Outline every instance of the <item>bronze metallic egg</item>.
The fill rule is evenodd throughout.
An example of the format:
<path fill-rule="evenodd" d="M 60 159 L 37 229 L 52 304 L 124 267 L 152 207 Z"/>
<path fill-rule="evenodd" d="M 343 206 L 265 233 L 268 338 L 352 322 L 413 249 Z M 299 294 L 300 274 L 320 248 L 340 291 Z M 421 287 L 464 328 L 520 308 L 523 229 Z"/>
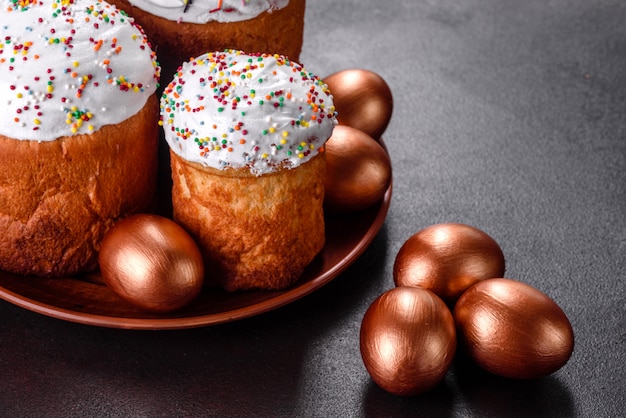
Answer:
<path fill-rule="evenodd" d="M 183 228 L 168 218 L 149 214 L 138 214 L 126 218 L 118 222 L 107 234 L 103 240 L 99 254 L 99 263 L 103 281 L 116 294 L 128 302 L 147 311 L 156 312 L 169 312 L 182 308 L 195 298 L 202 288 L 204 279 L 204 267 L 201 254 L 195 242 Z"/>
<path fill-rule="evenodd" d="M 372 379 L 383 389 L 393 394 L 407 396 L 420 394 L 434 387 L 443 379 L 453 360 L 456 350 L 456 334 L 453 317 L 445 303 L 431 291 L 425 289 L 410 287 L 397 287 L 383 293 L 370 305 L 363 318 L 360 331 L 360 349 L 363 362 Z"/>
<path fill-rule="evenodd" d="M 340 124 L 350 126 L 363 131 L 375 139 L 379 139 L 387 127 L 391 118 L 393 107 L 393 100 L 390 88 L 381 76 L 371 71 L 362 69 L 350 69 L 340 71 L 323 79 L 333 95 L 335 107 L 338 113 L 337 118 Z"/>
<path fill-rule="evenodd" d="M 399 251 L 394 262 L 393 273 L 394 281 L 397 286 L 419 286 L 433 291 L 449 304 L 453 304 L 464 291 L 478 281 L 503 276 L 505 268 L 504 255 L 498 243 L 486 233 L 472 226 L 456 223 L 443 223 L 433 225 L 420 230 L 406 241 Z"/>
<path fill-rule="evenodd" d="M 325 179 L 325 194 L 324 207 L 331 212 L 354 212 L 371 206 L 382 199 L 391 181 L 392 174 L 390 158 L 381 145 L 368 135 L 361 131 L 352 127 L 339 125 L 335 126 L 332 136 L 325 144 L 327 165 Z"/>
<path fill-rule="evenodd" d="M 459 341 L 472 359 L 480 366 L 493 374 L 509 378 L 522 379 L 538 378 L 555 372 L 567 363 L 573 351 L 574 345 L 574 336 L 572 326 L 562 309 L 548 296 L 530 285 L 510 279 L 495 278 L 479 282 L 468 289 L 458 300 L 454 309 L 454 315 L 457 328 Z"/>

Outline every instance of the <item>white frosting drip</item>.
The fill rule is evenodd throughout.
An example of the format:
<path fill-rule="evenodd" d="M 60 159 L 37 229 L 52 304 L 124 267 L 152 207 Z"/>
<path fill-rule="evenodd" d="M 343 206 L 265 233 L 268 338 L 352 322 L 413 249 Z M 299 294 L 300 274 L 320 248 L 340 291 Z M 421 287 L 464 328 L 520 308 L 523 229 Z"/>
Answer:
<path fill-rule="evenodd" d="M 155 55 L 141 29 L 127 16 L 108 3 L 91 0 L 0 0 L 2 19 L 0 26 L 0 98 L 0 135 L 23 140 L 51 141 L 64 136 L 94 132 L 104 125 L 120 123 L 138 112 L 156 90 L 160 70 L 155 60 Z"/>
<path fill-rule="evenodd" d="M 336 123 L 333 98 L 325 84 L 316 76 L 308 72 L 301 66 L 277 55 L 248 55 L 236 50 L 203 55 L 185 63 L 165 90 L 161 100 L 161 118 L 167 142 L 173 151 L 185 159 L 218 169 L 248 167 L 253 174 L 260 175 L 273 172 L 283 168 L 293 168 L 309 160 L 321 152 Z"/>
<path fill-rule="evenodd" d="M 128 0 L 131 4 L 152 14 L 169 20 L 192 23 L 206 23 L 211 21 L 222 22 L 231 22 L 242 21 L 255 18 L 262 13 L 284 8 L 288 4 L 289 0 Z"/>

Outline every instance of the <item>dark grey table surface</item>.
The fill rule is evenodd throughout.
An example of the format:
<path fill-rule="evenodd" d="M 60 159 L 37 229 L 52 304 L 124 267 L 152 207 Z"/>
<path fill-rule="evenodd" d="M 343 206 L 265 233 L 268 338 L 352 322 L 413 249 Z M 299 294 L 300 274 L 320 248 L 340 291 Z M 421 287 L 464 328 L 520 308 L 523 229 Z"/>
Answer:
<path fill-rule="evenodd" d="M 179 331 L 133 331 L 94 327 L 61 321 L 0 301 L 0 416 L 47 417 L 126 416 L 270 416 L 343 417 L 347 416 L 552 417 L 624 417 L 626 317 L 624 285 L 626 260 L 626 3 L 621 0 L 339 0 L 308 0 L 302 63 L 321 76 L 350 67 L 375 70 L 387 80 L 396 98 L 393 119 L 384 137 L 392 159 L 394 174 L 393 198 L 386 222 L 368 250 L 347 271 L 321 289 L 289 305 L 252 318 L 221 325 Z M 575 330 L 576 348 L 568 364 L 551 376 L 532 381 L 513 381 L 490 376 L 457 361 L 440 386 L 421 396 L 403 399 L 382 391 L 370 379 L 361 361 L 358 338 L 361 320 L 370 302 L 393 285 L 392 266 L 396 253 L 407 238 L 424 226 L 449 221 L 466 223 L 485 230 L 501 244 L 507 260 L 507 276 L 530 283 L 553 298 L 567 314 Z"/>

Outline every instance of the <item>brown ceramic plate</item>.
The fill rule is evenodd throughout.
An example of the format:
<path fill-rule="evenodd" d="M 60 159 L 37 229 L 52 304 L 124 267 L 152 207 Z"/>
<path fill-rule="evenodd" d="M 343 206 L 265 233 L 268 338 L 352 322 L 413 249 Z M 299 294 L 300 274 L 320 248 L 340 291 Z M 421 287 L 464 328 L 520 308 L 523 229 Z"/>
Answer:
<path fill-rule="evenodd" d="M 327 242 L 320 254 L 308 267 L 294 287 L 280 291 L 251 291 L 230 293 L 215 289 L 206 289 L 192 303 L 181 310 L 166 314 L 153 314 L 144 312 L 122 301 L 102 283 L 98 273 L 76 278 L 46 278 L 26 277 L 0 271 L 0 298 L 23 308 L 52 317 L 72 322 L 105 327 L 129 329 L 183 329 L 229 322 L 260 314 L 288 304 L 314 291 L 335 278 L 356 260 L 370 244 L 384 223 L 391 202 L 392 188 L 391 183 L 382 201 L 364 211 L 347 215 L 327 215 L 326 220 Z"/>

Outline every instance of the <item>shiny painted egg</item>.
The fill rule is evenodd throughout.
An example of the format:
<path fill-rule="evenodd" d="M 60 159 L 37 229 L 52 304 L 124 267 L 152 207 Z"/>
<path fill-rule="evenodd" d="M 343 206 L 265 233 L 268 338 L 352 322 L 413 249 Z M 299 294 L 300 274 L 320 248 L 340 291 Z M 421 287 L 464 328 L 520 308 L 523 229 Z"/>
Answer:
<path fill-rule="evenodd" d="M 394 283 L 398 286 L 417 286 L 431 290 L 448 303 L 453 304 L 464 291 L 478 281 L 503 276 L 505 268 L 504 255 L 498 243 L 486 233 L 472 226 L 458 223 L 442 223 L 429 226 L 417 232 L 404 243 L 396 256 L 393 268 Z"/>
<path fill-rule="evenodd" d="M 456 351 L 456 334 L 453 317 L 445 303 L 431 291 L 419 288 L 407 287 L 397 287 L 383 293 L 370 305 L 363 318 L 360 331 L 360 349 L 363 362 L 373 381 L 386 391 L 396 395 L 409 396 L 423 393 L 437 385 L 444 377 L 451 365 Z"/>
<path fill-rule="evenodd" d="M 103 240 L 99 254 L 99 262 L 102 279 L 111 290 L 126 301 L 144 310 L 154 312 L 170 312 L 181 308 L 189 303 L 199 294 L 204 282 L 204 265 L 200 251 L 191 236 L 180 226 L 168 218 L 149 214 L 138 214 L 126 218 L 118 222 L 107 234 Z"/>
<path fill-rule="evenodd" d="M 364 209 L 373 205 L 382 199 L 391 182 L 392 177 L 391 164 L 388 154 L 380 144 L 364 132 L 348 126 L 337 125 L 334 129 L 332 136 L 325 144 L 326 156 L 325 195 L 324 206 L 329 212 L 352 212 Z"/>
<path fill-rule="evenodd" d="M 530 285 L 514 280 L 502 278 L 495 278 L 479 282 L 468 289 L 458 300 L 454 309 L 454 314 L 459 340 L 468 354 L 479 366 L 496 375 L 518 379 L 531 379 L 548 375 L 556 371 L 566 364 L 572 354 L 574 346 L 574 335 L 572 327 L 567 317 L 560 307 L 548 296 Z"/>
<path fill-rule="evenodd" d="M 393 109 L 393 99 L 391 91 L 385 80 L 375 72 L 363 69 L 347 69 L 335 73 L 323 79 L 328 86 L 333 96 L 334 104 L 338 114 L 337 118 L 340 124 L 350 126 L 366 133 L 375 139 L 380 138 L 390 122 Z"/>

